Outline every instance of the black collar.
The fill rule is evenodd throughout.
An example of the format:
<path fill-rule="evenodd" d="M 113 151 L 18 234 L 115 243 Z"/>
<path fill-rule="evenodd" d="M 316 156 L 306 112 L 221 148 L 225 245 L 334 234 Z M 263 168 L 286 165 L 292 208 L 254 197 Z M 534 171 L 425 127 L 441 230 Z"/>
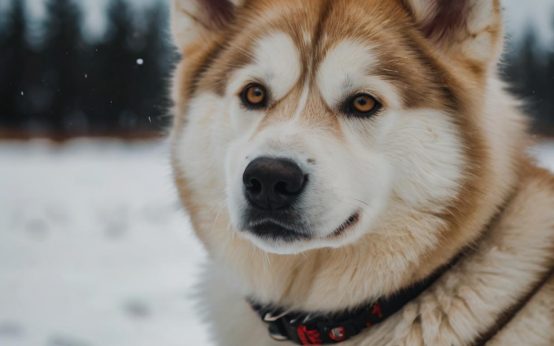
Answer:
<path fill-rule="evenodd" d="M 310 313 L 301 311 L 292 311 L 271 305 L 260 304 L 253 299 L 247 299 L 251 306 L 268 326 L 269 333 L 272 338 L 279 341 L 291 341 L 300 345 L 323 345 L 340 343 L 352 338 L 372 326 L 382 322 L 395 313 L 427 289 L 444 273 L 456 264 L 466 251 L 463 251 L 447 264 L 441 267 L 428 277 L 408 287 L 401 290 L 389 297 L 379 299 L 362 305 L 356 308 L 346 311 L 329 313 L 325 312 Z"/>

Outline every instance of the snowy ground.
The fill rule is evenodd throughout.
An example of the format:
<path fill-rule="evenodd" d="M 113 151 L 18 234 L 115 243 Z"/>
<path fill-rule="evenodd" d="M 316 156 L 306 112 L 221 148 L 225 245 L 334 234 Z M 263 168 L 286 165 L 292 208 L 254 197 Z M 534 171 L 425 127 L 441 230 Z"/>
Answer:
<path fill-rule="evenodd" d="M 61 147 L 53 147 L 42 141 L 24 144 L 0 143 L 0 345 L 5 346 L 174 346 L 208 345 L 207 332 L 197 319 L 192 308 L 191 289 L 204 254 L 198 242 L 194 239 L 186 218 L 180 210 L 171 182 L 166 146 L 162 143 L 129 144 L 113 142 L 76 141 Z M 544 165 L 554 169 L 554 142 L 539 145 L 535 151 Z"/>
<path fill-rule="evenodd" d="M 164 145 L 103 143 L 78 141 L 68 146 L 53 148 L 41 142 L 29 144 L 0 144 L 0 345 L 51 346 L 170 346 L 207 345 L 206 334 L 192 312 L 190 293 L 202 254 L 201 245 L 192 237 L 188 222 L 180 210 L 171 182 L 167 151 Z"/>

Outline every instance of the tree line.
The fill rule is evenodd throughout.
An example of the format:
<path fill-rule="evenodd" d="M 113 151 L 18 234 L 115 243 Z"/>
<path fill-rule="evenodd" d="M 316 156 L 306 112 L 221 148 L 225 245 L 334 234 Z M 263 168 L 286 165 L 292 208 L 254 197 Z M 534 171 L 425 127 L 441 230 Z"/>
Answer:
<path fill-rule="evenodd" d="M 166 8 L 162 5 L 153 6 L 138 13 L 123 0 L 113 0 L 107 9 L 107 28 L 101 38 L 88 39 L 83 31 L 83 10 L 71 0 L 46 0 L 46 17 L 32 38 L 31 24 L 25 10 L 24 1 L 12 0 L 0 28 L 0 128 L 19 131 L 26 134 L 46 134 L 63 137 L 78 134 L 100 134 L 129 135 L 160 131 L 167 122 L 167 80 L 172 63 L 174 53 L 166 38 Z"/>
<path fill-rule="evenodd" d="M 139 14 L 124 0 L 112 0 L 107 9 L 107 28 L 101 37 L 92 40 L 83 33 L 83 10 L 71 0 L 46 0 L 46 17 L 35 34 L 29 21 L 22 0 L 13 0 L 0 24 L 0 130 L 17 132 L 31 136 L 37 134 L 63 137 L 67 136 L 103 134 L 112 135 L 140 135 L 160 132 L 168 123 L 168 77 L 176 57 L 167 37 L 167 15 L 165 6 L 159 4 L 143 10 Z M 522 41 L 512 48 L 507 56 L 503 73 L 513 86 L 514 91 L 524 98 L 529 111 L 533 116 L 536 131 L 554 136 L 554 50 L 540 49 L 533 31 L 529 30 Z"/>

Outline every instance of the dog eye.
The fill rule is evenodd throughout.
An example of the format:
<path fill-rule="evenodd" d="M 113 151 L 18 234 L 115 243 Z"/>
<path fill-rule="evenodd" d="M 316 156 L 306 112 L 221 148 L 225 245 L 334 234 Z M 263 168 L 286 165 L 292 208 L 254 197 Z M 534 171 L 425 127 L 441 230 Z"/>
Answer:
<path fill-rule="evenodd" d="M 241 98 L 242 102 L 247 108 L 252 109 L 259 109 L 267 107 L 268 99 L 268 93 L 266 89 L 263 85 L 256 83 L 251 83 L 245 87 L 241 93 Z"/>
<path fill-rule="evenodd" d="M 381 105 L 375 98 L 368 94 L 357 94 L 348 100 L 343 108 L 345 113 L 356 116 L 368 116 L 372 115 L 380 109 Z"/>

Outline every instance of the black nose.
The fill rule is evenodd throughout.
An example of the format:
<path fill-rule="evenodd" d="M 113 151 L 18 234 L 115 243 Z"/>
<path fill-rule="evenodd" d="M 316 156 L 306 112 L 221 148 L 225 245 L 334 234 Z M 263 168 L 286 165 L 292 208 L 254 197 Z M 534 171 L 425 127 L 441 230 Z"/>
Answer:
<path fill-rule="evenodd" d="M 289 207 L 302 192 L 306 184 L 307 177 L 298 165 L 292 161 L 284 159 L 275 159 L 262 157 L 254 160 L 247 167 L 243 175 L 243 181 L 245 189 L 245 195 L 250 204 L 262 210 L 277 210 Z"/>

